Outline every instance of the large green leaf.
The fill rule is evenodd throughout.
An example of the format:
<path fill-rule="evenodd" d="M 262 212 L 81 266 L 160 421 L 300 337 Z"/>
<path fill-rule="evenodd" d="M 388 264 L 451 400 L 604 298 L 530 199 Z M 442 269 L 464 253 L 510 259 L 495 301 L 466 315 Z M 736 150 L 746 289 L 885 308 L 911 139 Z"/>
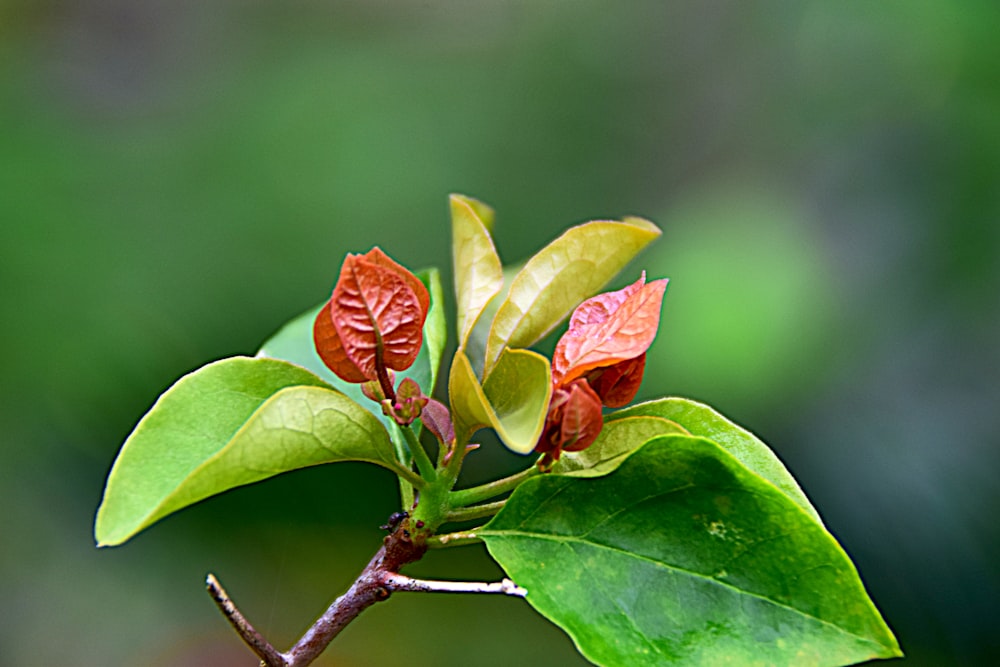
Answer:
<path fill-rule="evenodd" d="M 363 395 L 360 385 L 343 381 L 327 368 L 317 353 L 313 339 L 313 323 L 324 302 L 291 320 L 265 342 L 257 353 L 258 357 L 281 359 L 306 368 L 374 414 L 389 429 L 394 422 L 382 414 L 380 406 Z M 403 378 L 409 377 L 415 380 L 427 395 L 433 391 L 447 337 L 447 330 L 443 307 L 444 300 L 438 270 L 432 268 L 415 273 L 427 287 L 430 297 L 430 308 L 424 326 L 424 340 L 415 362 L 409 369 L 396 374 L 397 383 Z"/>
<path fill-rule="evenodd" d="M 528 590 L 527 602 L 570 634 L 583 655 L 599 665 L 838 665 L 901 655 L 897 642 L 867 595 L 852 562 L 829 533 L 788 496 L 750 470 L 714 442 L 700 437 L 669 435 L 652 439 L 609 475 L 591 479 L 557 475 L 538 476 L 523 483 L 486 527 L 479 531 L 492 555 L 515 581 Z"/>
<path fill-rule="evenodd" d="M 95 536 L 99 546 L 120 544 L 163 517 L 207 497 L 287 471 L 328 462 L 352 460 L 373 462 L 398 472 L 400 468 L 384 428 L 372 414 L 307 371 L 284 361 L 235 357 L 211 363 L 180 379 L 159 398 L 126 440 L 111 471 L 96 521 Z"/>
<path fill-rule="evenodd" d="M 651 222 L 637 218 L 627 218 L 623 221 L 593 221 L 571 228 L 531 258 L 513 280 L 506 298 L 501 304 L 493 320 L 487 344 L 485 369 L 488 376 L 505 347 L 528 348 L 555 328 L 578 304 L 598 291 L 642 249 L 660 235 L 660 230 Z"/>
<path fill-rule="evenodd" d="M 485 204 L 461 195 L 451 195 L 450 202 L 452 225 L 454 277 L 457 305 L 458 346 L 464 347 L 474 326 L 486 307 L 502 289 L 504 282 L 503 269 L 488 229 L 492 223 L 493 213 Z"/>
<path fill-rule="evenodd" d="M 595 477 L 605 475 L 613 471 L 626 460 L 626 457 L 653 437 L 674 433 L 689 434 L 686 430 L 675 422 L 655 416 L 638 416 L 622 418 L 605 423 L 598 437 L 587 449 L 577 452 L 564 452 L 552 468 L 552 472 L 582 477 Z"/>
<path fill-rule="evenodd" d="M 526 350 L 508 350 L 501 357 L 494 372 L 481 386 L 463 349 L 457 351 L 452 363 L 449 388 L 452 414 L 457 439 L 464 444 L 478 428 L 491 427 L 506 446 L 517 453 L 526 454 L 533 450 L 542 431 L 551 393 L 551 374 L 548 360 L 537 353 Z"/>
<path fill-rule="evenodd" d="M 639 404 L 610 414 L 605 417 L 606 424 L 620 419 L 638 416 L 656 416 L 676 422 L 692 435 L 702 436 L 716 442 L 739 460 L 749 469 L 772 483 L 798 504 L 818 522 L 822 520 L 796 481 L 780 460 L 768 446 L 751 433 L 730 421 L 709 406 L 687 399 L 670 397 Z"/>

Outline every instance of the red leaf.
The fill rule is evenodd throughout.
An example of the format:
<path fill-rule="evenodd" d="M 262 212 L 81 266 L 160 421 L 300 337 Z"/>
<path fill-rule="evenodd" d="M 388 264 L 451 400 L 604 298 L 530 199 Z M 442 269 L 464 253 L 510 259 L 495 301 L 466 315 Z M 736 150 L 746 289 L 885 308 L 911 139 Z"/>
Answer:
<path fill-rule="evenodd" d="M 328 306 L 321 311 L 314 327 L 314 337 L 319 355 L 338 376 L 351 383 L 379 379 L 376 369 L 378 360 L 388 369 L 403 371 L 414 362 L 422 343 L 422 330 L 429 306 L 429 296 L 425 287 L 415 276 L 376 247 L 364 255 L 347 255 Z"/>
<path fill-rule="evenodd" d="M 315 345 L 318 353 L 325 365 L 344 381 L 352 383 L 361 383 L 369 380 L 348 357 L 334 325 L 331 314 L 331 304 L 328 302 L 319 313 L 314 323 L 314 329 L 313 333 Z"/>
<path fill-rule="evenodd" d="M 582 303 L 573 313 L 568 330 L 557 344 L 552 363 L 553 381 L 557 386 L 569 383 L 594 369 L 606 367 L 638 357 L 646 352 L 655 337 L 659 324 L 661 306 L 667 280 L 661 279 L 646 284 L 644 272 L 638 281 L 621 290 L 598 295 Z"/>
<path fill-rule="evenodd" d="M 638 357 L 617 363 L 611 366 L 592 370 L 586 376 L 587 381 L 606 407 L 615 408 L 626 406 L 635 396 L 641 383 L 646 359 L 646 352 Z"/>

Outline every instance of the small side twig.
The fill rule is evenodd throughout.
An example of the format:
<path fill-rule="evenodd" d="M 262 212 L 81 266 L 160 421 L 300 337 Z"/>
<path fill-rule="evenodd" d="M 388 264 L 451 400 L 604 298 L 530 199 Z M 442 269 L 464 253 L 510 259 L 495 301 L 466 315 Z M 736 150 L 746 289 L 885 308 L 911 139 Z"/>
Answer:
<path fill-rule="evenodd" d="M 207 575 L 206 586 L 212 598 L 230 623 L 243 640 L 267 666 L 281 666 L 286 664 L 282 655 L 265 639 L 253 627 L 245 618 L 232 601 L 216 577 L 211 573 Z"/>
<path fill-rule="evenodd" d="M 473 593 L 502 594 L 524 598 L 527 594 L 527 590 L 518 586 L 512 581 L 506 578 L 498 582 L 487 583 L 483 582 L 445 581 L 415 579 L 398 573 L 388 573 L 385 578 L 386 586 L 395 592 L 407 591 L 457 593 Z"/>

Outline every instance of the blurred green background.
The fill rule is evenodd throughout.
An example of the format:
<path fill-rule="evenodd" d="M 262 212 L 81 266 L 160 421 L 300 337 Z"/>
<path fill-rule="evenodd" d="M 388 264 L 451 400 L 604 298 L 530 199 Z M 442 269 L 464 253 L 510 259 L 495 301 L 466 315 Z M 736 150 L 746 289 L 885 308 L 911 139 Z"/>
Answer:
<path fill-rule="evenodd" d="M 182 374 L 212 359 L 253 351 L 279 324 L 327 297 L 344 253 L 379 245 L 410 267 L 441 265 L 450 281 L 447 193 L 463 191 L 497 207 L 497 245 L 506 261 L 520 260 L 574 222 L 637 213 L 660 223 L 665 235 L 617 284 L 634 281 L 640 269 L 671 278 L 660 334 L 652 350 L 643 395 L 678 394 L 708 401 L 773 444 L 849 552 L 913 665 L 998 664 L 1000 389 L 1000 7 L 994 2 L 435 2 L 0 2 L 0 425 L 0 665 L 255 665 L 202 589 L 205 572 L 215 571 L 250 618 L 281 648 L 292 642 L 359 571 L 381 538 L 378 526 L 395 507 L 392 476 L 371 466 L 345 465 L 306 470 L 227 494 L 170 518 L 122 547 L 97 551 L 90 531 L 105 477 L 123 438 L 160 392 Z M 403 595 L 362 615 L 327 652 L 323 665 L 583 665 L 565 636 L 516 599 Z M 413 569 L 422 576 L 495 577 L 498 573 L 477 547 L 431 556 Z M 478 475 L 518 463 L 495 449 L 478 455 Z"/>

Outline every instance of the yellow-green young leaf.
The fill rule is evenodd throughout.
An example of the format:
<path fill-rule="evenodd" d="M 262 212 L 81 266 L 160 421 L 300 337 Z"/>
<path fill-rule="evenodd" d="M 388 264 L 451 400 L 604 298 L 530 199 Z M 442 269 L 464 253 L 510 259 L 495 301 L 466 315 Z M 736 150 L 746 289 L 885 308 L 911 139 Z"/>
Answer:
<path fill-rule="evenodd" d="M 512 282 L 508 295 L 501 304 L 494 318 L 487 343 L 485 368 L 488 376 L 505 347 L 524 348 L 531 346 L 555 328 L 578 304 L 598 291 L 648 244 L 660 235 L 660 230 L 651 222 L 637 218 L 627 218 L 622 221 L 593 221 L 571 228 L 530 259 Z"/>
<path fill-rule="evenodd" d="M 817 521 L 821 522 L 820 516 L 791 474 L 770 448 L 751 433 L 730 421 L 709 406 L 687 399 L 670 397 L 643 403 L 606 415 L 605 422 L 610 423 L 616 420 L 640 416 L 656 416 L 676 422 L 692 435 L 701 436 L 714 441 L 743 463 L 747 468 L 770 482 L 787 495 Z"/>
<path fill-rule="evenodd" d="M 429 396 L 433 394 L 444 349 L 447 343 L 447 323 L 444 307 L 445 301 L 441 282 L 440 273 L 436 267 L 417 272 L 417 277 L 421 279 L 427 287 L 430 297 L 430 306 L 423 330 L 424 341 L 421 353 L 427 352 L 429 359 L 429 371 L 430 377 L 427 386 L 421 385 L 424 393 Z M 421 362 L 420 354 L 413 366 L 418 366 Z"/>
<path fill-rule="evenodd" d="M 456 439 L 459 444 L 466 444 L 474 432 L 491 424 L 491 417 L 488 402 L 469 360 L 464 351 L 460 348 L 455 354 L 450 368 L 449 385 L 450 408 Z"/>
<path fill-rule="evenodd" d="M 526 350 L 508 350 L 500 358 L 494 371 L 484 385 L 480 384 L 463 349 L 457 352 L 452 364 L 449 389 L 453 421 L 458 442 L 465 443 L 481 427 L 492 427 L 506 447 L 519 454 L 529 454 L 534 448 L 543 428 L 551 392 L 551 374 L 548 360 L 537 353 Z"/>
<path fill-rule="evenodd" d="M 492 209 L 478 201 L 459 195 L 451 195 L 450 200 L 452 223 L 454 275 L 457 304 L 457 314 L 458 346 L 464 347 L 475 324 L 488 304 L 502 289 L 504 280 L 502 266 L 489 232 L 493 217 Z"/>
<path fill-rule="evenodd" d="M 597 665 L 631 667 L 672 665 L 831 666 L 901 656 L 897 642 L 867 594 L 853 564 L 835 539 L 795 502 L 712 441 L 699 437 L 670 435 L 655 437 L 633 453 L 612 473 L 595 479 L 551 474 L 528 479 L 516 489 L 498 514 L 478 534 L 509 576 L 528 591 L 526 602 L 567 632 L 583 655 Z"/>
<path fill-rule="evenodd" d="M 577 452 L 563 452 L 562 457 L 552 466 L 552 472 L 582 477 L 595 477 L 605 475 L 617 469 L 628 455 L 656 436 L 670 434 L 689 434 L 686 430 L 675 422 L 658 417 L 648 416 L 622 418 L 605 423 L 596 441 L 587 449 Z"/>
<path fill-rule="evenodd" d="M 307 371 L 284 361 L 236 357 L 209 364 L 182 378 L 163 394 L 128 437 L 110 473 L 96 522 L 95 537 L 100 546 L 118 545 L 165 516 L 207 497 L 284 472 L 318 464 L 348 460 L 367 461 L 401 472 L 384 428 L 372 414 Z"/>

